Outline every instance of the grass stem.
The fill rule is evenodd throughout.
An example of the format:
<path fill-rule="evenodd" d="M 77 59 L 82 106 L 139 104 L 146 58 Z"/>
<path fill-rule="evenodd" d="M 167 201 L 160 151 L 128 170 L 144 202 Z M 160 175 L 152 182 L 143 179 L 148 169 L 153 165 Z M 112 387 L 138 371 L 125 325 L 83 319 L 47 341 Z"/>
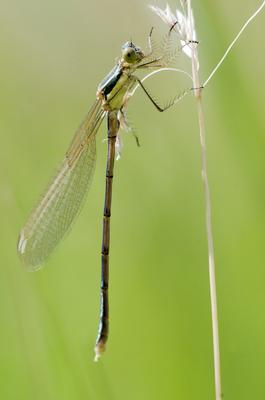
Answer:
<path fill-rule="evenodd" d="M 192 72 L 194 88 L 199 88 L 194 90 L 194 94 L 196 99 L 198 115 L 200 138 L 201 150 L 202 176 L 204 192 L 205 207 L 206 227 L 208 247 L 208 260 L 209 276 L 210 292 L 211 310 L 212 322 L 213 344 L 214 365 L 215 387 L 215 396 L 216 400 L 221 400 L 222 396 L 221 383 L 220 349 L 219 340 L 218 313 L 217 304 L 217 296 L 216 285 L 215 268 L 214 247 L 211 214 L 211 207 L 210 192 L 207 171 L 206 146 L 206 139 L 205 120 L 202 101 L 202 93 L 198 70 L 198 62 L 197 45 L 191 45 L 192 50 Z M 187 0 L 187 6 L 188 16 L 190 23 L 191 27 L 193 18 L 192 16 L 191 0 Z"/>

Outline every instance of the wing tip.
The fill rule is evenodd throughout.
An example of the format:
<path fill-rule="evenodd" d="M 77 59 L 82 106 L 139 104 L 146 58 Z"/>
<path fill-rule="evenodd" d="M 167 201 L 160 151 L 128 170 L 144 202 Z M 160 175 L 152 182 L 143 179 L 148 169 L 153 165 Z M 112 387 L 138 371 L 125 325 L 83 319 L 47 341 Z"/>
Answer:
<path fill-rule="evenodd" d="M 19 235 L 17 245 L 17 250 L 20 256 L 22 256 L 24 255 L 26 251 L 26 247 L 27 245 L 28 239 L 25 234 L 24 230 L 22 229 Z"/>
<path fill-rule="evenodd" d="M 33 272 L 39 270 L 42 266 L 40 262 L 36 262 L 34 259 L 27 250 L 28 250 L 28 243 L 29 239 L 25 233 L 24 229 L 22 229 L 19 235 L 17 245 L 17 251 L 21 261 L 28 271 Z"/>

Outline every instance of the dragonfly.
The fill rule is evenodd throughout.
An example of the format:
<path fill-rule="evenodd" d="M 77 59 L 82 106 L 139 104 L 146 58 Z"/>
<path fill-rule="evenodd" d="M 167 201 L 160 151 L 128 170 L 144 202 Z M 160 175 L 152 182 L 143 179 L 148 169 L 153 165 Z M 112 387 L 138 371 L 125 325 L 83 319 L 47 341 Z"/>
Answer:
<path fill-rule="evenodd" d="M 93 176 L 96 160 L 96 135 L 104 118 L 107 117 L 108 133 L 108 141 L 107 162 L 105 184 L 105 195 L 103 219 L 103 233 L 101 255 L 100 323 L 95 347 L 96 359 L 104 352 L 109 332 L 109 301 L 108 297 L 109 275 L 110 223 L 113 179 L 115 155 L 115 145 L 120 127 L 131 92 L 137 85 L 141 87 L 147 97 L 159 112 L 164 111 L 172 105 L 170 104 L 163 108 L 154 100 L 140 78 L 136 74 L 138 70 L 154 69 L 162 67 L 168 64 L 173 55 L 168 53 L 168 44 L 171 34 L 171 29 L 168 33 L 161 53 L 158 57 L 153 49 L 151 37 L 153 28 L 148 36 L 148 44 L 149 48 L 146 54 L 130 40 L 122 46 L 121 57 L 114 67 L 99 85 L 96 94 L 96 101 L 77 130 L 61 164 L 55 176 L 49 184 L 37 205 L 30 215 L 19 236 L 17 249 L 20 257 L 27 268 L 32 271 L 39 269 L 51 254 L 57 245 L 70 229 L 80 210 L 85 198 Z"/>

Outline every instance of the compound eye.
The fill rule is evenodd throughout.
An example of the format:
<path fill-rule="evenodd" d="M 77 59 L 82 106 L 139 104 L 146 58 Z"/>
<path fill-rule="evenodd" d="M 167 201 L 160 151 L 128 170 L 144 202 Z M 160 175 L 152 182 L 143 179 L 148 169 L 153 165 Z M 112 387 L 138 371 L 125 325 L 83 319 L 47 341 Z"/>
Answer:
<path fill-rule="evenodd" d="M 130 48 L 128 49 L 126 49 L 123 54 L 123 59 L 127 62 L 129 63 L 133 63 L 137 61 L 136 53 L 135 53 L 134 49 Z"/>
<path fill-rule="evenodd" d="M 133 43 L 129 42 L 126 42 L 122 47 L 122 57 L 124 61 L 130 64 L 135 64 L 142 60 L 144 56 L 140 48 L 136 47 Z"/>

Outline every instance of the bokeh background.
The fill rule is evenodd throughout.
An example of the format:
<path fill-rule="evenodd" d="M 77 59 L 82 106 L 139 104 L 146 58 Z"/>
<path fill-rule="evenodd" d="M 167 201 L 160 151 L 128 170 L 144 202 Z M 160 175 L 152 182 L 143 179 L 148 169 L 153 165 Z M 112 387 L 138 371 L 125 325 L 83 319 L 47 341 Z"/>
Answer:
<path fill-rule="evenodd" d="M 107 400 L 214 399 L 211 325 L 207 257 L 198 126 L 194 99 L 190 96 L 166 113 L 158 114 L 139 90 L 129 106 L 129 117 L 140 139 L 141 147 L 137 148 L 133 137 L 125 134 L 122 158 L 115 164 L 115 173 L 111 235 L 110 279 L 111 331 L 107 352 L 97 365 L 92 361 L 99 314 L 100 256 L 106 149 L 106 124 L 102 126 L 98 136 L 98 158 L 95 176 L 86 204 L 73 229 L 41 271 L 30 274 L 23 269 L 16 253 L 16 243 L 19 230 L 64 153 L 76 128 L 94 100 L 98 83 L 112 67 L 123 43 L 131 38 L 143 47 L 151 26 L 155 26 L 155 36 L 159 39 L 162 29 L 160 20 L 147 8 L 148 0 L 103 0 L 99 2 L 88 0 L 2 0 L 0 19 L 0 280 L 0 398 L 7 400 L 82 400 L 86 399 Z M 265 395 L 264 371 L 265 367 L 265 160 L 264 11 L 248 29 L 204 92 L 204 106 L 206 117 L 208 167 L 211 192 L 217 276 L 223 392 L 226 400 L 264 399 Z M 205 0 L 194 3 L 200 53 L 201 79 L 205 79 L 243 23 L 259 4 L 252 0 L 215 2 Z M 149 81 L 148 86 L 157 98 L 167 98 L 165 87 L 166 75 L 161 75 L 154 85 Z M 174 76 L 170 74 L 170 87 L 174 89 Z M 177 3 L 170 0 L 170 4 L 175 10 Z M 155 1 L 163 8 L 166 3 Z"/>

